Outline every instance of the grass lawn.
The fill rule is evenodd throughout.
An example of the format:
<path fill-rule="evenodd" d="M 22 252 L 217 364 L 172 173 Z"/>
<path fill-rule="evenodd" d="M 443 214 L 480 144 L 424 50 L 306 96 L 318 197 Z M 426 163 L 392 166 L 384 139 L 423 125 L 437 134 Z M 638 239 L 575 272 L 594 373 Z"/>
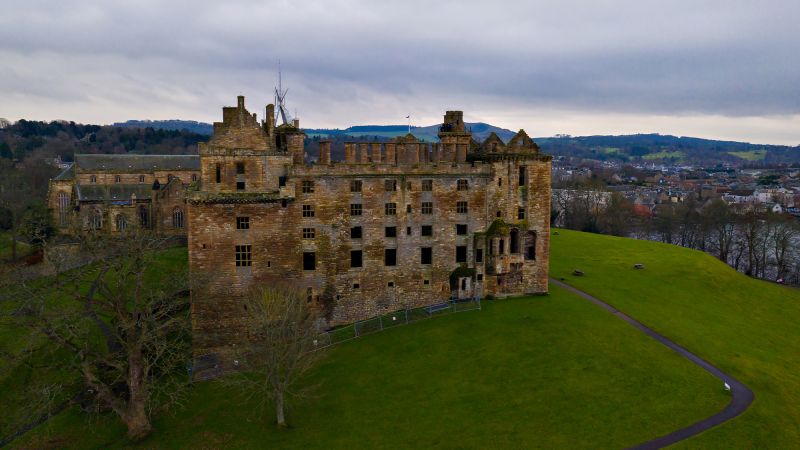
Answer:
<path fill-rule="evenodd" d="M 10 262 L 12 255 L 12 242 L 11 235 L 6 232 L 4 233 L 0 233 L 0 262 Z M 30 254 L 32 250 L 28 244 L 17 241 L 17 248 L 18 258 L 24 257 Z"/>
<path fill-rule="evenodd" d="M 647 155 L 643 155 L 642 158 L 646 160 L 657 159 L 676 157 L 679 161 L 685 157 L 685 153 L 681 152 L 673 152 L 661 151 L 661 152 L 649 154 Z"/>
<path fill-rule="evenodd" d="M 560 236 L 552 236 L 550 277 L 564 278 L 565 282 L 604 301 L 710 362 L 750 387 L 755 392 L 755 401 L 743 415 L 670 448 L 683 449 L 800 449 L 800 332 L 800 291 L 748 278 L 709 255 L 699 252 L 665 244 L 559 230 Z M 570 275 L 573 269 L 583 270 L 586 274 L 583 278 Z M 645 270 L 632 269 L 635 263 L 644 263 Z"/>
<path fill-rule="evenodd" d="M 339 345 L 312 377 L 324 381 L 324 396 L 288 414 L 293 430 L 275 430 L 272 411 L 261 419 L 216 382 L 198 383 L 185 410 L 155 420 L 155 434 L 143 444 L 128 447 L 120 438 L 126 430 L 116 418 L 106 414 L 90 424 L 74 407 L 51 420 L 51 436 L 30 434 L 10 448 L 81 448 L 204 449 L 397 448 L 622 449 L 673 431 L 720 411 L 730 400 L 720 381 L 608 312 L 561 288 L 551 286 L 551 295 L 483 302 L 484 309 L 445 316 L 387 330 Z"/>
<path fill-rule="evenodd" d="M 747 152 L 727 152 L 730 154 L 744 159 L 748 161 L 757 161 L 764 160 L 765 156 L 766 156 L 767 152 L 766 150 L 754 150 Z"/>

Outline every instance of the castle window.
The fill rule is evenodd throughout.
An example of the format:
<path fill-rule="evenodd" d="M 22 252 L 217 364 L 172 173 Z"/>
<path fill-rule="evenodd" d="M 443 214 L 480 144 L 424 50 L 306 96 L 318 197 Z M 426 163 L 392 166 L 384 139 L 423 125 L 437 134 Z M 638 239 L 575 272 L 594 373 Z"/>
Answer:
<path fill-rule="evenodd" d="M 350 183 L 350 192 L 353 193 L 361 193 L 362 191 L 362 180 L 351 180 Z"/>
<path fill-rule="evenodd" d="M 477 274 L 477 281 L 483 281 L 483 274 Z"/>
<path fill-rule="evenodd" d="M 503 239 L 500 239 L 499 242 L 499 254 L 502 255 L 505 253 L 505 243 Z"/>
<path fill-rule="evenodd" d="M 432 237 L 433 234 L 432 229 L 433 227 L 430 225 L 423 225 L 421 228 L 421 236 L 426 237 Z"/>
<path fill-rule="evenodd" d="M 483 262 L 483 250 L 481 249 L 476 249 L 476 262 Z"/>
<path fill-rule="evenodd" d="M 526 171 L 526 167 L 522 166 L 524 167 L 519 167 L 519 186 L 525 186 L 526 182 L 526 177 L 527 173 Z"/>
<path fill-rule="evenodd" d="M 409 214 L 413 213 L 412 212 L 412 208 L 410 204 L 408 206 L 407 204 L 406 211 Z"/>
<path fill-rule="evenodd" d="M 456 224 L 456 234 L 459 235 L 464 235 L 468 234 L 468 231 L 467 224 Z"/>
<path fill-rule="evenodd" d="M 496 216 L 497 218 L 501 218 L 502 216 L 501 211 L 497 211 Z"/>
<path fill-rule="evenodd" d="M 145 177 L 144 175 L 140 175 L 139 180 L 140 183 L 144 183 L 145 181 Z"/>
<path fill-rule="evenodd" d="M 394 287 L 394 282 L 388 282 L 387 287 L 391 288 Z"/>
<path fill-rule="evenodd" d="M 172 174 L 168 174 L 168 182 L 172 180 L 173 179 L 173 175 Z"/>
<path fill-rule="evenodd" d="M 412 234 L 412 230 L 411 227 L 407 227 L 406 235 L 409 236 L 413 235 Z"/>
<path fill-rule="evenodd" d="M 308 180 L 306 181 L 302 181 L 302 192 L 305 193 L 314 193 L 314 181 L 312 180 Z"/>
<path fill-rule="evenodd" d="M 510 233 L 509 244 L 510 249 L 510 253 L 515 254 L 520 253 L 519 244 L 519 230 L 513 228 Z"/>
<path fill-rule="evenodd" d="M 237 177 L 236 190 L 245 190 L 245 167 L 244 163 L 236 163 Z"/>
<path fill-rule="evenodd" d="M 396 266 L 397 264 L 396 259 L 397 261 L 397 249 L 385 249 L 385 266 Z"/>
<path fill-rule="evenodd" d="M 315 239 L 315 228 L 303 228 L 302 235 L 303 235 L 303 239 Z"/>
<path fill-rule="evenodd" d="M 362 216 L 363 208 L 362 210 L 363 205 L 361 204 L 350 204 L 350 215 L 353 216 Z"/>
<path fill-rule="evenodd" d="M 145 206 L 144 205 L 140 205 L 139 210 L 139 215 L 140 225 L 145 228 L 148 224 L 148 212 Z"/>
<path fill-rule="evenodd" d="M 432 248 L 430 247 L 424 247 L 422 248 L 421 249 L 421 261 L 420 259 L 421 264 L 428 265 L 432 264 Z"/>
<path fill-rule="evenodd" d="M 363 267 L 363 252 L 360 250 L 351 250 L 351 263 L 350 267 L 353 268 L 359 268 Z"/>
<path fill-rule="evenodd" d="M 423 285 L 428 285 L 430 284 L 430 280 L 426 279 L 424 280 L 423 281 Z"/>
<path fill-rule="evenodd" d="M 524 220 L 525 218 L 525 209 L 523 208 L 518 208 L 518 220 Z"/>
<path fill-rule="evenodd" d="M 115 183 L 121 183 L 121 178 L 118 174 L 116 177 L 115 175 Z"/>
<path fill-rule="evenodd" d="M 236 221 L 237 229 L 242 230 L 246 230 L 250 228 L 249 226 L 250 224 L 249 217 L 236 217 Z"/>
<path fill-rule="evenodd" d="M 354 283 L 353 286 L 353 290 L 359 290 L 360 288 L 360 284 L 358 283 Z"/>
<path fill-rule="evenodd" d="M 68 212 L 69 204 L 69 195 L 64 192 L 60 192 L 58 198 L 59 224 L 63 227 L 67 226 L 69 221 L 69 210 Z"/>
<path fill-rule="evenodd" d="M 282 208 L 286 208 L 288 204 L 288 201 L 286 199 L 282 199 L 281 202 L 281 206 Z"/>
<path fill-rule="evenodd" d="M 385 190 L 388 192 L 392 192 L 396 191 L 397 187 L 397 180 L 391 179 L 387 180 L 385 180 Z"/>
<path fill-rule="evenodd" d="M 390 227 L 385 227 L 385 237 L 388 238 L 396 238 L 397 236 L 397 229 L 394 225 Z"/>
<path fill-rule="evenodd" d="M 315 252 L 303 252 L 303 270 L 310 270 L 312 271 L 316 269 L 316 263 Z"/>
<path fill-rule="evenodd" d="M 195 182 L 197 181 L 197 174 L 192 174 L 192 181 Z"/>
<path fill-rule="evenodd" d="M 468 180 L 464 179 L 461 179 L 457 181 L 457 190 L 460 191 L 464 191 L 468 190 Z"/>
<path fill-rule="evenodd" d="M 89 216 L 89 227 L 91 228 L 98 229 L 102 228 L 102 213 L 98 210 L 93 210 Z"/>
<path fill-rule="evenodd" d="M 525 260 L 536 260 L 536 233 L 532 231 L 528 231 L 525 235 Z"/>
<path fill-rule="evenodd" d="M 173 211 L 173 216 L 172 220 L 173 222 L 173 228 L 183 228 L 184 226 L 182 209 L 180 207 L 176 207 Z"/>
<path fill-rule="evenodd" d="M 498 186 L 501 187 L 502 185 L 502 178 L 498 178 Z"/>
<path fill-rule="evenodd" d="M 497 144 L 498 143 L 494 142 L 492 144 L 492 150 L 494 153 L 497 149 Z"/>
<path fill-rule="evenodd" d="M 235 248 L 235 257 L 236 267 L 248 267 L 252 265 L 252 258 L 251 245 L 236 245 Z"/>
<path fill-rule="evenodd" d="M 409 181 L 407 183 L 407 190 L 412 190 L 412 183 L 413 182 Z"/>
<path fill-rule="evenodd" d="M 386 203 L 385 206 L 385 215 L 396 215 L 396 203 Z"/>
<path fill-rule="evenodd" d="M 457 246 L 456 249 L 456 262 L 459 263 L 466 263 L 467 261 L 467 246 Z"/>
<path fill-rule="evenodd" d="M 91 176 L 90 177 L 90 182 L 92 183 L 96 183 L 97 181 L 97 177 L 93 175 Z"/>
<path fill-rule="evenodd" d="M 220 164 L 216 164 L 216 183 L 220 183 L 221 181 L 221 166 Z"/>
<path fill-rule="evenodd" d="M 310 218 L 315 217 L 314 205 L 303 205 L 302 214 L 303 218 Z"/>
<path fill-rule="evenodd" d="M 118 214 L 116 218 L 116 226 L 118 231 L 123 231 L 127 229 L 127 221 L 124 215 L 122 214 Z"/>
<path fill-rule="evenodd" d="M 458 202 L 457 203 L 457 213 L 462 214 L 466 214 L 468 211 L 467 201 L 460 201 Z"/>
<path fill-rule="evenodd" d="M 422 180 L 422 191 L 432 191 L 432 180 Z"/>
<path fill-rule="evenodd" d="M 362 227 L 358 226 L 356 227 L 352 227 L 350 230 L 350 235 L 351 239 L 362 239 Z"/>
<path fill-rule="evenodd" d="M 433 214 L 433 203 L 431 202 L 422 202 L 421 210 L 422 214 Z"/>

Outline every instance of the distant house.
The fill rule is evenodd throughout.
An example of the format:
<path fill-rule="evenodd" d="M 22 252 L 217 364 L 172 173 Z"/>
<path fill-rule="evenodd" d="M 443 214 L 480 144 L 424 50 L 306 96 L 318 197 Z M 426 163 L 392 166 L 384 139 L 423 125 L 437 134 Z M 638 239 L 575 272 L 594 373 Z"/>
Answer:
<path fill-rule="evenodd" d="M 775 213 L 783 213 L 783 209 L 780 204 L 771 202 L 764 202 L 764 204 L 768 211 L 771 211 Z"/>
<path fill-rule="evenodd" d="M 653 183 L 657 183 L 662 181 L 660 180 L 664 179 L 664 177 L 661 173 L 662 172 L 646 172 L 645 175 L 645 181 Z"/>

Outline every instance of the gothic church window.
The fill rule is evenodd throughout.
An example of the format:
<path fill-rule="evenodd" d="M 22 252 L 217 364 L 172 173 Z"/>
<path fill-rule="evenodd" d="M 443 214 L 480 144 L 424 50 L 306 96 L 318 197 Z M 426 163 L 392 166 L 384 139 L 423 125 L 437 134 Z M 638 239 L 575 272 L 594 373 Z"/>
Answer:
<path fill-rule="evenodd" d="M 184 226 L 183 215 L 182 209 L 180 207 L 176 207 L 173 211 L 172 220 L 173 228 L 183 228 Z"/>
<path fill-rule="evenodd" d="M 127 229 L 127 221 L 124 215 L 119 213 L 116 217 L 116 227 L 118 231 L 123 231 Z"/>
<path fill-rule="evenodd" d="M 69 210 L 68 212 L 69 204 L 69 196 L 67 193 L 61 192 L 58 197 L 59 225 L 63 227 L 67 226 L 69 222 Z"/>
<path fill-rule="evenodd" d="M 146 208 L 144 205 L 140 205 L 139 210 L 139 217 L 140 223 L 142 227 L 146 227 L 148 224 L 148 213 Z"/>

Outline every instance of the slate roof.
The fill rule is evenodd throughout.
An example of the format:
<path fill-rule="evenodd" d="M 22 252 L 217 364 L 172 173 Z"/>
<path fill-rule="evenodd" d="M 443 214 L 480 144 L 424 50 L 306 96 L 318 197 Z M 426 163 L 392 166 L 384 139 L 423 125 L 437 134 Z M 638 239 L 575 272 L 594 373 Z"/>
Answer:
<path fill-rule="evenodd" d="M 74 167 L 76 167 L 80 170 L 105 169 L 137 170 L 200 170 L 201 167 L 199 155 L 137 155 L 129 154 L 117 155 L 95 154 L 76 154 Z"/>
<path fill-rule="evenodd" d="M 79 201 L 109 201 L 113 202 L 126 201 L 130 201 L 133 194 L 136 195 L 137 200 L 147 199 L 151 199 L 151 185 L 147 184 L 135 185 L 128 185 L 115 184 L 111 185 L 76 185 L 77 196 Z"/>
<path fill-rule="evenodd" d="M 70 166 L 59 175 L 55 178 L 55 180 L 60 181 L 67 181 L 74 180 L 75 178 L 75 165 L 73 162 Z"/>

